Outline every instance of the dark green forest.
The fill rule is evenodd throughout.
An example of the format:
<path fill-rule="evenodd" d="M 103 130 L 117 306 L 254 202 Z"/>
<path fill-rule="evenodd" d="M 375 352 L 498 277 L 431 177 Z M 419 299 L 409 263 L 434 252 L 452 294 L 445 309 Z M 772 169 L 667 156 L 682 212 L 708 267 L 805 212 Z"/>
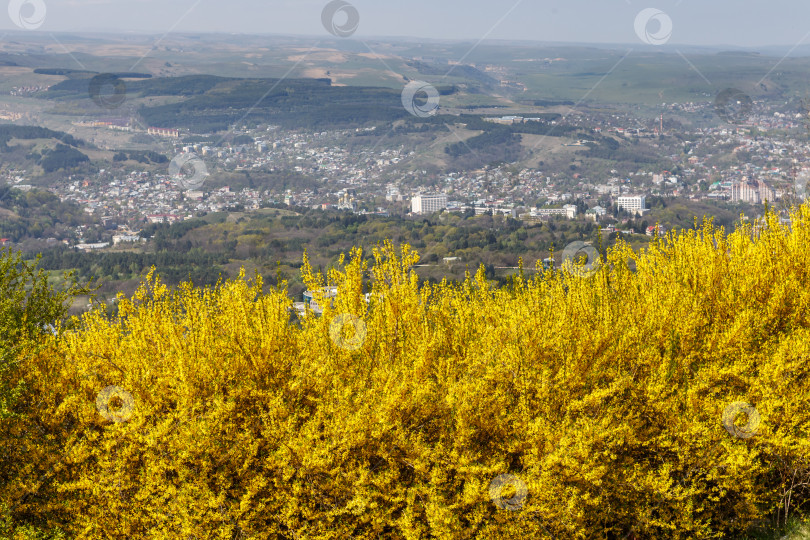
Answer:
<path fill-rule="evenodd" d="M 125 82 L 127 95 L 131 97 L 168 96 L 180 96 L 188 98 L 178 103 L 139 108 L 138 112 L 146 124 L 157 127 L 182 127 L 196 133 L 207 133 L 227 130 L 235 121 L 254 122 L 270 122 L 285 127 L 306 129 L 365 124 L 375 122 L 390 122 L 410 116 L 402 107 L 400 92 L 388 88 L 366 87 L 334 87 L 329 79 L 245 79 L 200 75 L 167 78 L 156 78 Z M 53 85 L 41 97 L 52 99 L 84 99 L 88 96 L 89 80 L 85 78 L 72 78 Z"/>
<path fill-rule="evenodd" d="M 85 142 L 66 133 L 36 126 L 8 124 L 0 124 L 0 151 L 7 151 L 9 148 L 7 143 L 13 139 L 21 139 L 25 140 L 40 139 L 57 139 L 66 145 L 74 147 L 80 147 L 85 146 Z"/>

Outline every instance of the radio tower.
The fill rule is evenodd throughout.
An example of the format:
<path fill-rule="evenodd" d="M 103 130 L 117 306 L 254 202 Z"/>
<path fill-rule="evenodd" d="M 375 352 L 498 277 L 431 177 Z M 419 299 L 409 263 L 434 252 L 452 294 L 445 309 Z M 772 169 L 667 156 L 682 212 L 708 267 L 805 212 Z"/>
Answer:
<path fill-rule="evenodd" d="M 659 134 L 662 135 L 663 135 L 663 113 L 661 113 L 660 117 L 660 121 Z"/>

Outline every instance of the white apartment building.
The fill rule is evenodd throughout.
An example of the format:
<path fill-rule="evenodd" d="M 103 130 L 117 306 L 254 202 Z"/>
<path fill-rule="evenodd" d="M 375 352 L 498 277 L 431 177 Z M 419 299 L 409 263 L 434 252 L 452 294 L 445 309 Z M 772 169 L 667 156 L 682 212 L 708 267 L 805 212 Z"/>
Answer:
<path fill-rule="evenodd" d="M 437 212 L 443 209 L 447 208 L 447 196 L 444 194 L 427 194 L 421 193 L 412 197 L 411 204 L 413 214 L 427 214 Z"/>
<path fill-rule="evenodd" d="M 574 205 L 565 205 L 561 208 L 535 208 L 531 210 L 530 215 L 533 217 L 549 217 L 555 215 L 559 215 L 564 216 L 568 219 L 575 219 L 577 215 L 577 207 Z"/>
<path fill-rule="evenodd" d="M 774 190 L 769 187 L 764 181 L 753 180 L 755 181 L 747 181 L 735 182 L 731 188 L 731 198 L 732 202 L 745 202 L 754 204 L 758 204 L 764 201 L 773 201 L 776 199 Z"/>
<path fill-rule="evenodd" d="M 758 186 L 747 181 L 743 181 L 741 182 L 736 182 L 732 185 L 731 192 L 731 198 L 732 202 L 742 202 L 758 204 L 760 201 Z"/>
<path fill-rule="evenodd" d="M 145 241 L 145 239 L 137 235 L 133 234 L 120 234 L 112 236 L 113 245 L 117 245 L 122 242 L 134 242 L 139 243 Z"/>
<path fill-rule="evenodd" d="M 641 215 L 646 209 L 645 205 L 646 203 L 645 196 L 619 196 L 617 199 L 617 206 L 620 210 L 624 210 L 632 214 L 637 214 Z"/>

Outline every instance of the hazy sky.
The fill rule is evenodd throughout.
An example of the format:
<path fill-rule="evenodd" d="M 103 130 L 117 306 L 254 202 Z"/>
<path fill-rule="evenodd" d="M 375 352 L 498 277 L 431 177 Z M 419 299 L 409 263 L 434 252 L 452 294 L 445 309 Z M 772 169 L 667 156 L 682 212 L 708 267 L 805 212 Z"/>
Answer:
<path fill-rule="evenodd" d="M 359 26 L 352 39 L 387 36 L 457 39 L 519 39 L 547 41 L 615 43 L 641 43 L 633 25 L 637 15 L 646 8 L 658 8 L 672 21 L 672 30 L 667 40 L 669 44 L 758 46 L 767 45 L 793 45 L 810 43 L 810 2 L 799 0 L 672 0 L 653 2 L 630 0 L 348 0 L 361 16 Z M 162 34 L 168 32 L 218 32 L 320 35 L 329 37 L 320 21 L 326 0 L 10 0 L 10 6 L 23 14 L 41 32 L 81 31 L 146 32 Z M 42 2 L 46 9 L 44 20 L 34 20 L 35 6 L 30 2 Z M 18 30 L 10 16 L 5 15 L 0 28 Z M 661 27 L 653 21 L 652 33 Z"/>

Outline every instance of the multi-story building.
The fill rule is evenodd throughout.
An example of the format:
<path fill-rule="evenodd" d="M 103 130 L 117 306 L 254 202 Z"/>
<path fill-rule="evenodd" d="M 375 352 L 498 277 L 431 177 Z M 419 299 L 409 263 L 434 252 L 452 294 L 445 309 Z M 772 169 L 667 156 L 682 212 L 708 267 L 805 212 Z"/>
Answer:
<path fill-rule="evenodd" d="M 743 181 L 739 182 L 733 182 L 731 189 L 731 202 L 744 202 L 756 204 L 759 203 L 759 192 L 755 185 L 753 185 L 747 181 Z"/>
<path fill-rule="evenodd" d="M 148 134 L 157 136 L 175 138 L 179 138 L 180 136 L 179 130 L 176 129 L 166 128 L 150 127 L 146 130 Z"/>
<path fill-rule="evenodd" d="M 569 219 L 575 219 L 577 215 L 577 207 L 574 205 L 565 205 L 561 208 L 536 208 L 531 210 L 531 217 L 548 217 L 556 215 L 564 216 Z"/>
<path fill-rule="evenodd" d="M 113 245 L 118 245 L 119 243 L 126 242 L 139 243 L 145 241 L 145 239 L 135 234 L 117 234 L 112 237 Z"/>
<path fill-rule="evenodd" d="M 753 181 L 744 181 L 732 183 L 731 192 L 731 202 L 744 202 L 754 204 L 758 204 L 764 201 L 775 201 L 775 191 L 763 181 L 755 180 Z"/>
<path fill-rule="evenodd" d="M 646 197 L 642 195 L 640 196 L 619 196 L 617 199 L 617 207 L 621 210 L 627 211 L 628 213 L 642 215 L 646 209 L 645 205 L 646 203 Z"/>
<path fill-rule="evenodd" d="M 412 197 L 411 204 L 413 214 L 425 214 L 437 212 L 443 209 L 447 208 L 447 196 L 444 194 L 427 194 L 421 193 Z"/>
<path fill-rule="evenodd" d="M 172 214 L 153 214 L 147 216 L 147 220 L 151 223 L 167 223 L 171 224 L 181 220 L 180 216 Z"/>
<path fill-rule="evenodd" d="M 473 209 L 476 215 L 482 215 L 490 212 L 494 215 L 501 215 L 508 216 L 513 218 L 517 218 L 519 214 L 517 208 L 509 207 L 487 206 L 474 206 Z"/>

